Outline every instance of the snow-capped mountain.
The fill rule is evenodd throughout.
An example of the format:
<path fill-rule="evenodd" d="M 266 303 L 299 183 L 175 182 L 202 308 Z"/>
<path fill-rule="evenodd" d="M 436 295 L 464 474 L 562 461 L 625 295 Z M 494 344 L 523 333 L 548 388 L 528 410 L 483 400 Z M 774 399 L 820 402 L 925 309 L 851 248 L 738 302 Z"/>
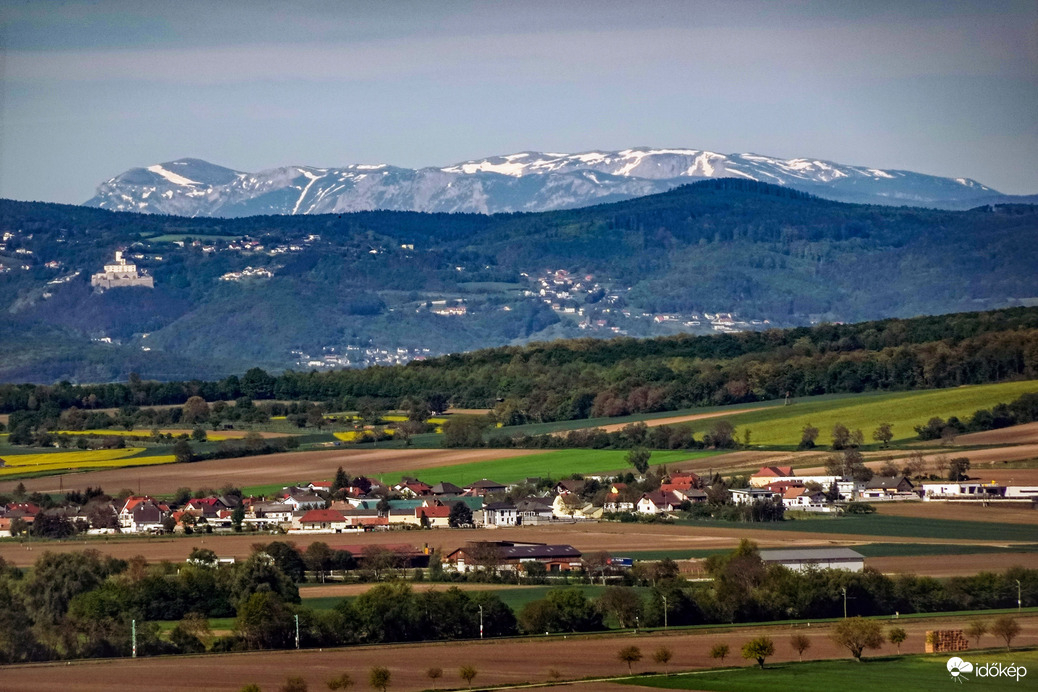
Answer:
<path fill-rule="evenodd" d="M 406 169 L 382 164 L 353 164 L 337 168 L 290 166 L 254 173 L 236 171 L 196 159 L 183 159 L 130 170 L 101 184 L 85 205 L 119 211 L 183 215 L 235 217 L 260 214 L 319 214 L 378 209 L 423 211 L 492 213 L 573 208 L 658 193 L 697 179 L 727 177 L 743 178 L 786 186 L 838 201 L 948 208 L 966 208 L 1013 199 L 968 178 L 946 178 L 904 171 L 845 165 L 817 159 L 783 159 L 753 154 L 720 154 L 702 150 L 634 148 L 620 151 L 571 154 L 525 152 L 470 161 L 439 168 Z"/>

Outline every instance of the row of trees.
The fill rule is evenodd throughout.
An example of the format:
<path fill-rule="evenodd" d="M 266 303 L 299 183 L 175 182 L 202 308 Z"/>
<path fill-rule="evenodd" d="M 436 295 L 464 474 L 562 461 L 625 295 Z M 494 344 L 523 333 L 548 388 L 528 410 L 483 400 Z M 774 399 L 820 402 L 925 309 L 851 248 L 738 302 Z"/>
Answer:
<path fill-rule="evenodd" d="M 344 410 L 354 408 L 363 397 L 375 397 L 402 406 L 405 399 L 422 399 L 436 412 L 449 400 L 457 406 L 484 407 L 503 400 L 502 419 L 509 424 L 629 414 L 829 393 L 945 387 L 1038 376 L 1038 309 L 1017 309 L 944 318 L 955 327 L 934 327 L 934 318 L 705 337 L 672 337 L 642 341 L 627 339 L 608 341 L 583 340 L 496 349 L 415 362 L 404 366 L 312 373 L 287 372 L 276 377 L 257 369 L 219 382 L 150 383 L 137 378 L 126 384 L 79 386 L 63 383 L 54 386 L 0 385 L 0 411 L 57 409 L 182 404 L 195 395 L 209 401 L 252 399 L 334 401 Z"/>
<path fill-rule="evenodd" d="M 142 654 L 281 648 L 294 646 L 297 622 L 301 647 L 479 637 L 481 625 L 485 636 L 593 631 L 614 627 L 677 625 L 839 617 L 844 592 L 858 615 L 985 609 L 1015 605 L 1017 579 L 1025 605 L 1038 600 L 1038 571 L 1014 568 L 1001 575 L 987 573 L 943 581 L 906 575 L 890 578 L 869 569 L 859 574 L 833 570 L 800 573 L 763 565 L 753 545 L 745 541 L 736 551 L 707 560 L 712 583 L 692 583 L 682 580 L 673 562 L 640 563 L 627 574 L 632 586 L 608 586 L 596 600 L 576 588 L 557 588 L 514 612 L 492 592 L 469 593 L 456 588 L 416 592 L 403 582 L 380 583 L 354 600 L 343 600 L 331 610 L 316 611 L 299 605 L 299 593 L 292 576 L 279 565 L 320 571 L 344 556 L 312 548 L 301 554 L 292 545 L 261 546 L 251 558 L 233 566 L 218 566 L 211 551 L 197 550 L 185 565 L 150 564 L 141 557 L 126 561 L 107 558 L 94 551 L 57 555 L 46 552 L 27 573 L 0 564 L 0 662 L 15 662 L 61 658 L 128 655 L 132 622 L 136 620 L 138 651 Z M 207 617 L 235 617 L 234 633 L 219 638 L 208 631 Z M 168 638 L 160 638 L 155 620 L 178 620 Z M 636 584 L 648 588 L 644 594 L 633 588 Z M 1000 634 L 1000 625 L 986 630 Z"/>

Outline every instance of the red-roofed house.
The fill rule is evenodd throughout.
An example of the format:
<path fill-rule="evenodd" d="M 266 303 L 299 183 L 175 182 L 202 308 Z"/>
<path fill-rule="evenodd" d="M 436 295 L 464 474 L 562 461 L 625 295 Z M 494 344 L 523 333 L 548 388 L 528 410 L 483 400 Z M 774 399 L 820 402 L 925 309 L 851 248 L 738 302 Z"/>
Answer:
<path fill-rule="evenodd" d="M 299 530 L 303 531 L 337 533 L 341 532 L 347 528 L 347 522 L 343 513 L 336 510 L 324 509 L 310 509 L 303 514 L 298 520 Z"/>
<path fill-rule="evenodd" d="M 405 523 L 420 525 L 422 524 L 422 516 L 424 515 L 430 527 L 439 528 L 449 528 L 449 518 L 451 509 L 451 505 L 435 505 L 414 508 L 414 515 L 405 517 Z"/>
<path fill-rule="evenodd" d="M 750 487 L 762 487 L 777 480 L 786 479 L 790 478 L 794 476 L 793 470 L 791 466 L 765 466 L 750 477 L 749 481 Z"/>
<path fill-rule="evenodd" d="M 637 511 L 640 513 L 651 514 L 658 514 L 677 510 L 684 500 L 672 492 L 655 491 L 650 493 L 643 494 L 641 499 L 637 502 Z"/>

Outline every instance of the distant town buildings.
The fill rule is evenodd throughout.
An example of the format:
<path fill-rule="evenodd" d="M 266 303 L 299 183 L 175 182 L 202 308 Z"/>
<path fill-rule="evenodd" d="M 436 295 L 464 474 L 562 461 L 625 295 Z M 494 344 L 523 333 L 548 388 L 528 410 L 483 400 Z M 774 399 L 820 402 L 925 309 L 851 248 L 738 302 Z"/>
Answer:
<path fill-rule="evenodd" d="M 127 262 L 124 258 L 122 250 L 115 252 L 115 262 L 104 265 L 104 271 L 91 276 L 91 285 L 101 291 L 114 288 L 137 287 L 154 288 L 154 278 L 138 270 L 136 264 Z"/>

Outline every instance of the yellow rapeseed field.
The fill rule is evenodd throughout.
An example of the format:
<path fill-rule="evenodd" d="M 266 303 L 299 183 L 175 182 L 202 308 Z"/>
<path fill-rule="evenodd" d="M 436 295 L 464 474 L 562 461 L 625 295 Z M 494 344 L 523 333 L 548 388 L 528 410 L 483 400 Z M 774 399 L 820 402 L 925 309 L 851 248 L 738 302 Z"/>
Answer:
<path fill-rule="evenodd" d="M 12 455 L 5 457 L 5 466 L 0 469 L 0 477 L 42 472 L 83 469 L 112 468 L 127 466 L 173 463 L 175 459 L 173 455 L 135 457 L 144 448 L 127 448 L 123 449 L 79 451 Z"/>

